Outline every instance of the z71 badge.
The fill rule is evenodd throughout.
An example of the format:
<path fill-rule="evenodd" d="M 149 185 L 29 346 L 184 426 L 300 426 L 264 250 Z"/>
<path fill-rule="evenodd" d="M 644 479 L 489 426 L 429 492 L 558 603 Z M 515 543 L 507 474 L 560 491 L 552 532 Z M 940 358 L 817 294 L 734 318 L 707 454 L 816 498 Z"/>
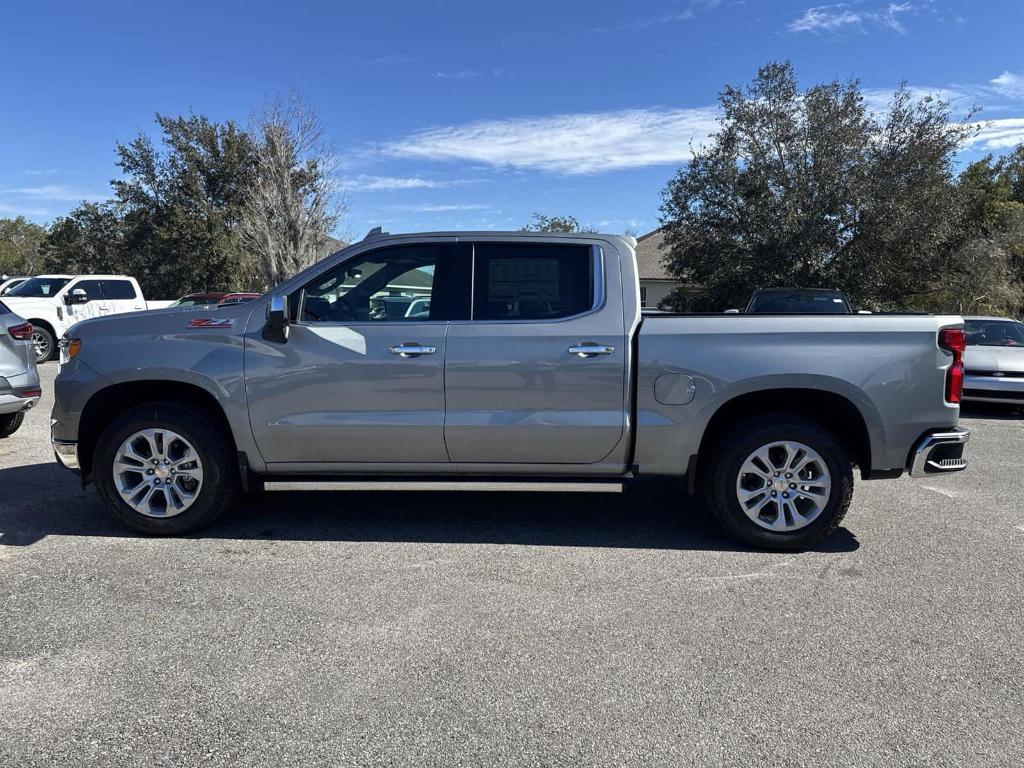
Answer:
<path fill-rule="evenodd" d="M 196 318 L 189 321 L 188 328 L 217 329 L 224 329 L 233 327 L 236 319 L 230 318 Z"/>

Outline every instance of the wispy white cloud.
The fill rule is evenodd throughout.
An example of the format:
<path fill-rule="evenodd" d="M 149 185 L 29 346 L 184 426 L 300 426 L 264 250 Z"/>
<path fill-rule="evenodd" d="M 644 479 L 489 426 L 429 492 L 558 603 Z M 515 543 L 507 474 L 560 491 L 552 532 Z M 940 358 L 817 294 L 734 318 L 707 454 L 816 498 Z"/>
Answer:
<path fill-rule="evenodd" d="M 790 32 L 832 33 L 852 29 L 864 32 L 868 26 L 881 27 L 900 34 L 905 34 L 906 30 L 900 20 L 899 16 L 915 9 L 910 3 L 890 3 L 884 8 L 873 9 L 842 3 L 838 4 L 816 6 L 807 9 L 802 16 L 792 21 L 788 26 Z"/>
<path fill-rule="evenodd" d="M 410 56 L 402 54 L 389 53 L 374 57 L 363 59 L 363 63 L 379 66 L 393 66 L 410 63 L 414 60 Z"/>
<path fill-rule="evenodd" d="M 1014 99 L 1024 99 L 1024 74 L 1012 73 L 1008 71 L 1004 72 L 990 81 L 990 85 L 999 93 L 1004 96 Z"/>
<path fill-rule="evenodd" d="M 455 71 L 436 71 L 432 73 L 432 77 L 436 79 L 451 80 L 463 80 L 478 79 L 484 77 L 483 73 L 477 70 L 469 69 L 464 69 Z"/>
<path fill-rule="evenodd" d="M 533 169 L 572 174 L 683 163 L 692 156 L 691 143 L 698 144 L 716 129 L 717 108 L 708 107 L 689 109 L 639 109 L 600 113 L 565 114 L 547 117 L 484 121 L 423 131 L 383 146 L 380 151 L 391 157 L 430 160 L 460 160 L 507 168 Z"/>
<path fill-rule="evenodd" d="M 52 212 L 47 209 L 32 207 L 27 207 L 20 205 L 0 201 L 0 214 L 4 214 L 14 216 L 24 216 L 30 218 L 38 218 L 49 217 Z"/>
<path fill-rule="evenodd" d="M 426 204 L 416 204 L 385 206 L 389 210 L 416 212 L 443 212 L 466 211 L 489 210 L 493 207 L 487 204 L 480 204 L 476 203 L 462 204 L 457 203 L 447 204 L 442 203 L 440 204 L 424 203 Z"/>
<path fill-rule="evenodd" d="M 593 27 L 588 31 L 602 33 L 640 31 L 651 27 L 680 22 L 688 21 L 694 18 L 698 11 L 713 8 L 721 4 L 721 0 L 691 0 L 688 6 L 683 9 L 652 16 L 647 16 L 625 21 L 621 23 L 608 26 Z"/>
<path fill-rule="evenodd" d="M 979 101 L 979 96 L 976 88 L 970 87 L 943 87 L 907 86 L 912 100 L 919 101 L 926 98 L 936 99 L 949 102 L 954 113 L 965 111 Z M 895 89 L 869 88 L 863 88 L 861 92 L 864 98 L 864 102 L 869 112 L 878 114 L 886 111 L 895 93 Z"/>
<path fill-rule="evenodd" d="M 106 194 L 65 185 L 43 185 L 1 189 L 0 194 L 12 195 L 41 200 L 48 200 L 60 202 L 78 202 L 84 200 L 99 200 L 107 198 Z"/>
<path fill-rule="evenodd" d="M 342 180 L 343 187 L 349 191 L 388 191 L 422 189 L 439 189 L 483 182 L 483 179 L 456 179 L 438 180 L 419 177 L 401 177 L 360 175 L 353 178 Z"/>
<path fill-rule="evenodd" d="M 967 141 L 968 146 L 992 150 L 998 150 L 1012 148 L 1024 142 L 1024 118 L 1004 118 L 975 123 L 978 133 Z"/>

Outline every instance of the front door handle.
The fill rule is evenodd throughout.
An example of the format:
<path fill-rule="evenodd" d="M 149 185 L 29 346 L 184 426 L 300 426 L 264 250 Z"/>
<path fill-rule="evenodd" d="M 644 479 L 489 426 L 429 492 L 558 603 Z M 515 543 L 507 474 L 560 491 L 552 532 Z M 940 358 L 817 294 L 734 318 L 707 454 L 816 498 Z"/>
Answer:
<path fill-rule="evenodd" d="M 436 353 L 436 347 L 432 346 L 426 346 L 415 343 L 404 343 L 400 345 L 389 347 L 389 351 L 393 354 L 398 355 L 404 358 L 413 357 L 421 355 L 428 355 Z"/>
<path fill-rule="evenodd" d="M 615 346 L 601 345 L 590 343 L 587 343 L 575 346 L 571 346 L 568 350 L 570 354 L 574 354 L 582 358 L 586 358 L 599 355 L 608 355 L 613 354 L 615 350 Z"/>

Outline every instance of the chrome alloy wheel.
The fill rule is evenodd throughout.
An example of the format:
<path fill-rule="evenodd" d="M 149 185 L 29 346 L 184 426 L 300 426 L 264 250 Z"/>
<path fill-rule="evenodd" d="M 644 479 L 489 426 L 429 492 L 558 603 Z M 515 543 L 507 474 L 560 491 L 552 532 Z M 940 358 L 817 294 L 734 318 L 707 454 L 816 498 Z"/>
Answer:
<path fill-rule="evenodd" d="M 198 452 L 184 437 L 170 430 L 155 428 L 136 432 L 126 439 L 117 450 L 113 465 L 114 483 L 122 499 L 135 511 L 148 517 L 163 518 L 175 516 L 189 509 L 197 499 L 203 483 L 203 468 Z"/>
<path fill-rule="evenodd" d="M 44 362 L 48 360 L 52 353 L 52 345 L 49 337 L 45 334 L 35 330 L 32 335 L 32 341 L 35 357 L 37 362 Z"/>
<path fill-rule="evenodd" d="M 741 466 L 736 483 L 736 495 L 742 509 L 751 520 L 762 528 L 777 532 L 795 531 L 810 524 L 822 513 L 830 498 L 831 480 L 827 464 L 819 454 L 807 445 L 792 441 L 780 441 L 767 444 L 752 452 Z"/>

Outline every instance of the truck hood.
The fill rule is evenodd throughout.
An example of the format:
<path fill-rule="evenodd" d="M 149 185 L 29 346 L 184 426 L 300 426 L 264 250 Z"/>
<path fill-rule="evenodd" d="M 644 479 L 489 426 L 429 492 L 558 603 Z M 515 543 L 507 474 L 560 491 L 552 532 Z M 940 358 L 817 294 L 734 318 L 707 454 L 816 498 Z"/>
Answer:
<path fill-rule="evenodd" d="M 2 300 L 5 305 L 14 313 L 26 318 L 43 313 L 52 315 L 55 310 L 55 305 L 52 299 L 29 297 L 19 297 L 5 296 Z"/>
<path fill-rule="evenodd" d="M 1024 372 L 1024 347 L 978 346 L 968 346 L 965 352 L 965 368 L 969 371 L 985 371 Z"/>
<path fill-rule="evenodd" d="M 255 301 L 244 304 L 234 305 L 216 309 L 202 306 L 176 307 L 117 314 L 85 319 L 73 325 L 67 332 L 69 336 L 98 337 L 129 337 L 150 338 L 154 336 L 173 335 L 178 336 L 191 333 L 214 333 L 239 335 L 244 331 L 247 319 L 257 303 L 262 306 L 262 302 Z"/>

